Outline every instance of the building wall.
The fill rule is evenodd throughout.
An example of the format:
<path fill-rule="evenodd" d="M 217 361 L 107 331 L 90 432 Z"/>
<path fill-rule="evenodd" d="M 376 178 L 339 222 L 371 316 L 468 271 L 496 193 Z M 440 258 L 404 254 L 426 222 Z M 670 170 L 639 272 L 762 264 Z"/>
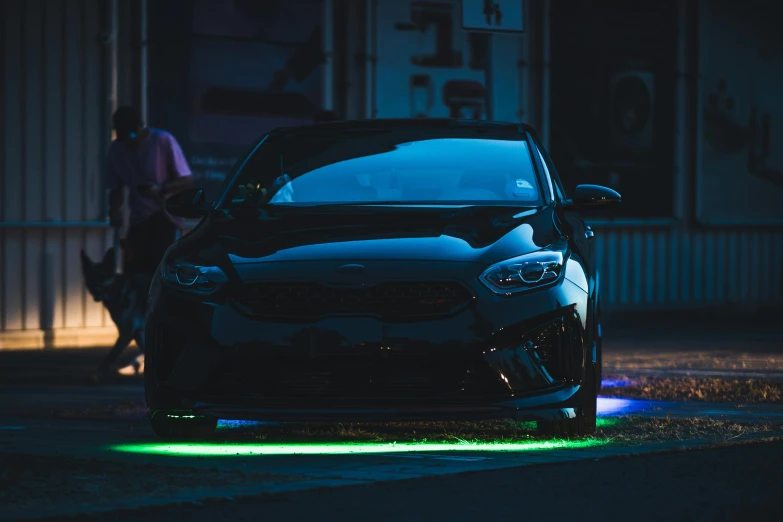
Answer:
<path fill-rule="evenodd" d="M 736 228 L 686 229 L 664 223 L 642 227 L 632 224 L 609 224 L 603 223 L 594 224 L 597 264 L 601 279 L 604 310 L 716 310 L 750 312 L 763 308 L 779 306 L 783 301 L 783 232 L 775 229 Z"/>
<path fill-rule="evenodd" d="M 79 250 L 99 258 L 111 244 L 111 233 L 105 224 L 105 205 L 101 177 L 103 156 L 110 139 L 110 116 L 112 104 L 134 102 L 139 98 L 136 1 L 86 0 L 8 0 L 0 3 L 0 71 L 4 80 L 0 84 L 0 310 L 0 348 L 111 344 L 117 332 L 101 305 L 93 302 L 85 291 L 80 271 Z M 695 214 L 697 197 L 711 182 L 716 157 L 704 135 L 704 105 L 722 71 L 712 65 L 723 51 L 714 46 L 728 26 L 749 35 L 743 18 L 730 15 L 740 4 L 701 2 L 698 60 L 710 85 L 697 83 L 692 102 L 685 84 L 678 86 L 677 151 L 676 213 L 671 219 L 641 220 L 593 220 L 606 309 L 752 309 L 783 303 L 783 229 L 769 224 L 718 224 L 686 219 Z M 443 83 L 451 79 L 483 80 L 482 72 L 469 67 L 469 41 L 454 18 L 455 48 L 463 53 L 463 66 L 450 68 L 417 66 L 411 57 L 431 54 L 435 46 L 434 27 L 410 30 L 413 1 L 369 0 L 365 2 L 351 1 L 347 11 L 334 1 L 334 106 L 349 117 L 408 116 L 426 101 L 415 88 L 412 94 L 410 75 L 425 74 L 433 81 L 436 101 L 431 115 L 444 114 Z M 495 117 L 530 122 L 547 138 L 548 60 L 546 2 L 535 2 L 530 11 L 530 32 L 518 37 L 506 36 L 495 45 L 494 56 L 512 70 L 509 81 L 495 78 Z M 113 101 L 110 31 L 111 5 L 119 5 L 117 96 Z M 781 64 L 772 38 L 761 55 L 767 66 L 765 81 L 775 83 Z M 680 83 L 691 77 L 684 59 L 678 65 Z M 408 78 L 395 89 L 390 77 L 401 72 Z M 767 112 L 778 116 L 766 93 L 761 93 Z M 773 172 L 780 167 L 777 156 L 771 155 L 767 164 Z M 746 118 L 747 107 L 738 101 L 734 107 Z M 696 217 L 706 217 L 706 205 Z M 455 10 L 458 2 L 444 2 Z"/>
<path fill-rule="evenodd" d="M 485 66 L 487 54 L 484 35 L 470 34 L 461 28 L 461 1 L 377 0 L 351 1 L 334 1 L 335 66 L 332 72 L 336 99 L 333 106 L 347 118 L 451 117 L 486 117 L 487 109 L 482 91 L 486 86 Z M 545 84 L 548 67 L 542 47 L 543 31 L 534 22 L 526 33 L 495 34 L 492 38 L 492 119 L 504 121 L 524 121 L 546 128 L 541 112 L 541 87 Z M 537 2 L 529 8 L 532 16 L 543 17 L 543 4 Z"/>
<path fill-rule="evenodd" d="M 700 76 L 702 84 L 699 116 L 702 123 L 702 140 L 700 144 L 701 163 L 697 172 L 696 213 L 699 222 L 711 224 L 774 224 L 783 228 L 783 97 L 783 42 L 777 17 L 771 15 L 770 4 L 759 0 L 749 0 L 741 3 L 724 0 L 702 1 L 700 21 L 702 42 L 700 53 Z"/>
<path fill-rule="evenodd" d="M 109 29 L 110 2 L 99 0 L 10 0 L 0 3 L 0 69 L 3 78 L 0 99 L 0 295 L 0 348 L 88 344 L 99 339 L 102 343 L 117 332 L 102 306 L 88 297 L 82 281 L 79 252 L 82 248 L 93 257 L 101 257 L 111 242 L 110 231 L 105 225 L 105 200 L 102 182 L 103 158 L 111 137 L 110 122 L 112 103 L 109 76 Z M 122 74 L 117 90 L 125 97 L 131 96 L 132 74 Z M 117 46 L 130 55 L 131 28 L 124 26 Z"/>
<path fill-rule="evenodd" d="M 674 212 L 671 219 L 595 221 L 598 262 L 606 308 L 610 310 L 640 309 L 711 310 L 750 312 L 763 308 L 780 308 L 783 304 L 783 230 L 780 204 L 781 164 L 774 152 L 766 158 L 766 179 L 748 171 L 748 155 L 762 148 L 749 137 L 749 114 L 753 104 L 777 117 L 782 113 L 772 94 L 783 90 L 783 55 L 775 24 L 765 22 L 761 2 L 743 4 L 713 0 L 696 2 L 680 2 L 674 136 Z M 714 117 L 716 100 L 720 118 Z M 726 89 L 718 88 L 721 80 L 727 85 Z M 780 139 L 779 133 L 772 134 L 773 140 Z"/>
<path fill-rule="evenodd" d="M 735 17 L 731 10 L 750 11 L 737 3 L 723 2 L 718 7 L 711 2 L 678 3 L 674 97 L 670 110 L 673 114 L 674 159 L 668 167 L 674 175 L 673 192 L 666 190 L 668 217 L 633 216 L 634 199 L 625 201 L 629 211 L 620 219 L 587 219 L 596 231 L 596 252 L 606 309 L 660 310 L 665 309 L 699 310 L 714 309 L 749 311 L 783 304 L 783 282 L 780 269 L 783 264 L 783 228 L 764 222 L 725 221 L 718 225 L 694 220 L 699 192 L 714 169 L 725 167 L 704 161 L 704 133 L 702 103 L 708 98 L 710 87 L 697 79 L 706 71 L 713 76 L 712 67 L 723 55 L 715 40 L 722 40 L 726 24 L 742 34 L 745 47 L 752 47 L 753 31 L 747 16 Z M 354 3 L 348 17 L 345 54 L 352 57 L 336 81 L 351 90 L 346 112 L 352 117 L 410 117 L 415 102 L 407 81 L 411 75 L 424 74 L 432 76 L 436 101 L 429 116 L 445 116 L 441 90 L 446 79 L 467 79 L 483 82 L 483 72 L 470 67 L 470 40 L 459 24 L 459 2 L 446 0 L 428 8 L 453 13 L 453 49 L 463 54 L 462 66 L 425 67 L 414 58 L 433 54 L 438 36 L 435 26 L 411 27 L 411 15 L 427 3 L 410 0 L 368 0 Z M 551 34 L 560 34 L 550 27 L 551 5 L 547 0 L 528 1 L 529 30 L 523 35 L 501 35 L 494 49 L 495 77 L 495 116 L 500 119 L 532 123 L 546 142 L 549 137 L 549 78 Z M 697 171 L 701 171 L 702 186 L 696 186 Z M 764 55 L 767 62 L 778 56 L 769 52 Z M 767 211 L 776 212 L 782 207 L 767 206 Z M 776 78 L 769 70 L 764 78 Z M 574 80 L 574 89 L 583 85 Z"/>

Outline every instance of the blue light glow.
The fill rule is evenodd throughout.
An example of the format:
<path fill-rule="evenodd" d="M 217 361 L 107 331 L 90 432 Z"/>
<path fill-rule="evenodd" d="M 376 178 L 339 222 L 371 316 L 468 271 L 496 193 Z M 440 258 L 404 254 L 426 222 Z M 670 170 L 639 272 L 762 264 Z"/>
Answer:
<path fill-rule="evenodd" d="M 642 403 L 639 401 L 624 399 L 600 397 L 597 400 L 597 415 L 602 416 L 614 416 L 632 413 L 643 409 Z"/>
<path fill-rule="evenodd" d="M 283 423 L 270 422 L 246 420 L 221 420 L 218 421 L 217 429 L 242 429 L 266 427 L 266 428 L 270 427 L 283 425 Z"/>
<path fill-rule="evenodd" d="M 627 387 L 632 385 L 632 380 L 616 379 L 604 379 L 601 384 L 603 389 L 604 388 Z"/>

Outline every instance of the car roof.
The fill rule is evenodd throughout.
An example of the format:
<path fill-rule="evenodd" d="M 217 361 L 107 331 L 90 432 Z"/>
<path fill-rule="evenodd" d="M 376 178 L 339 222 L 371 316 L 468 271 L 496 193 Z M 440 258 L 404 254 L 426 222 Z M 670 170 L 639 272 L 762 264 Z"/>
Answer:
<path fill-rule="evenodd" d="M 480 132 L 506 134 L 512 132 L 516 134 L 522 134 L 526 132 L 534 133 L 533 129 L 526 124 L 494 121 L 463 119 L 433 118 L 377 118 L 375 119 L 332 121 L 303 126 L 277 128 L 270 133 L 270 137 L 282 137 L 293 134 L 318 134 L 326 132 L 349 132 L 399 130 L 410 130 L 414 131 L 431 130 L 435 131 L 440 130 L 447 131 L 455 129 L 464 129 L 473 128 Z"/>

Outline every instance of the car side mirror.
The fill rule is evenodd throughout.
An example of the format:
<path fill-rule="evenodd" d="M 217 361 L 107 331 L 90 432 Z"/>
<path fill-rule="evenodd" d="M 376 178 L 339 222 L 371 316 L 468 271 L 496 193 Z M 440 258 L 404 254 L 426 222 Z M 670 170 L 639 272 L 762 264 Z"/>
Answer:
<path fill-rule="evenodd" d="M 572 198 L 564 202 L 565 208 L 594 208 L 594 207 L 615 205 L 621 203 L 622 199 L 619 193 L 609 188 L 603 186 L 587 184 L 581 184 L 576 187 Z"/>
<path fill-rule="evenodd" d="M 166 207 L 167 211 L 171 214 L 178 217 L 194 219 L 204 216 L 209 210 L 209 205 L 206 199 L 203 189 L 195 188 L 191 188 L 176 194 L 167 200 Z"/>

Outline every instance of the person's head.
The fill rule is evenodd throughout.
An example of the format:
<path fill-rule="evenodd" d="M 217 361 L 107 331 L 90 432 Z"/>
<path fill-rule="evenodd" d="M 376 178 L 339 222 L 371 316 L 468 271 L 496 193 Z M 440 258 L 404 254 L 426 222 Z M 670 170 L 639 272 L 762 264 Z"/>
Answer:
<path fill-rule="evenodd" d="M 137 138 L 142 128 L 143 124 L 140 117 L 134 107 L 128 106 L 120 106 L 115 112 L 113 116 L 113 125 L 118 140 L 133 140 Z"/>

